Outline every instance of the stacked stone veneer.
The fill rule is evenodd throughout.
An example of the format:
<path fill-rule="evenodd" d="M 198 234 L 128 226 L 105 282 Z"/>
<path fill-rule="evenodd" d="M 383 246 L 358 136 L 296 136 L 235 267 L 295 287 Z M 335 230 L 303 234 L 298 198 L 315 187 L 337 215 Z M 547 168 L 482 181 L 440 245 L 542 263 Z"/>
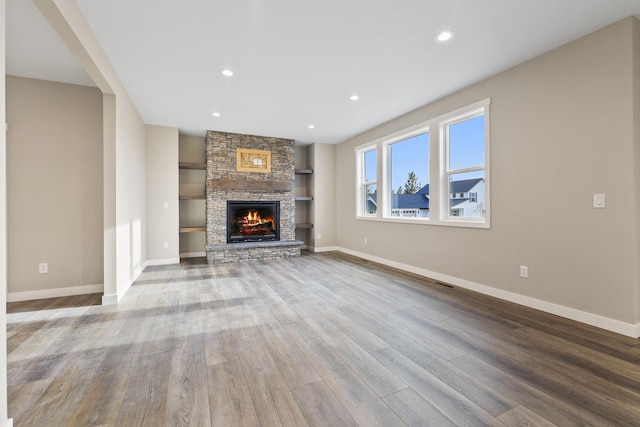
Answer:
<path fill-rule="evenodd" d="M 214 188 L 213 180 L 235 180 L 279 182 L 295 182 L 295 144 L 293 140 L 288 139 L 208 131 L 206 138 L 207 174 L 206 181 L 206 241 L 207 259 L 209 264 L 250 260 L 287 257 L 300 255 L 300 242 L 295 245 L 295 196 L 293 190 L 280 191 L 272 190 L 243 190 Z M 242 243 L 226 244 L 226 213 L 228 200 L 251 201 L 280 201 L 280 242 L 267 245 L 246 244 Z M 237 172 L 236 167 L 236 153 L 238 148 L 271 151 L 271 173 L 251 172 Z"/>

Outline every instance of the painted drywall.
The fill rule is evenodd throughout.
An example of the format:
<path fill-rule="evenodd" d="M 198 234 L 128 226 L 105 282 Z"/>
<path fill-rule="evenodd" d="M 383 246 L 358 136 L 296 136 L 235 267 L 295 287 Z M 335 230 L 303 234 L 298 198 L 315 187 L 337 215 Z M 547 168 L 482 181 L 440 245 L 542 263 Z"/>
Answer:
<path fill-rule="evenodd" d="M 146 125 L 146 135 L 146 231 L 147 263 L 179 263 L 178 210 L 178 170 L 176 166 L 178 162 L 178 128 L 172 127 Z"/>
<path fill-rule="evenodd" d="M 6 192 L 7 188 L 6 175 L 6 133 L 0 131 L 0 250 L 0 424 L 9 425 L 13 422 L 8 420 L 8 410 L 7 405 L 8 401 L 7 384 L 7 356 L 6 329 L 7 325 L 6 305 L 7 283 L 7 215 Z M 0 0 L 0 123 L 6 123 L 5 90 L 5 52 L 6 4 L 5 0 Z"/>
<path fill-rule="evenodd" d="M 38 294 L 29 292 L 88 286 L 87 292 L 102 292 L 103 266 L 102 95 L 96 88 L 7 76 L 6 82 L 7 121 L 9 128 L 7 135 L 8 227 L 8 291 L 11 300 L 36 298 Z M 48 263 L 48 274 L 39 274 L 39 263 Z M 44 292 L 41 297 L 55 295 Z"/>
<path fill-rule="evenodd" d="M 634 76 L 634 44 L 638 41 L 634 18 L 629 18 L 391 121 L 338 145 L 336 179 L 337 245 L 349 251 L 438 273 L 459 280 L 486 286 L 633 325 L 638 322 L 638 234 L 632 231 L 638 228 L 637 179 L 638 159 L 633 160 L 637 142 L 634 138 Z M 475 229 L 355 220 L 355 160 L 354 147 L 488 97 L 491 101 L 491 159 L 492 229 Z M 606 209 L 592 209 L 593 193 L 606 193 Z M 529 266 L 529 279 L 521 279 L 518 274 L 520 264 Z"/>
<path fill-rule="evenodd" d="M 146 260 L 145 199 L 145 127 L 135 108 L 128 98 L 116 93 L 116 235 L 116 282 L 118 299 L 122 298 L 131 285 L 143 270 Z"/>
<path fill-rule="evenodd" d="M 205 136 L 179 135 L 179 162 L 206 163 Z M 180 200 L 179 205 L 180 226 L 203 226 L 206 222 L 206 205 L 205 200 Z M 180 195 L 205 195 L 206 170 L 179 170 Z M 191 233 L 181 233 L 179 239 L 179 251 L 181 259 L 206 255 L 205 249 L 206 237 L 205 232 L 195 232 Z M 177 168 L 177 164 L 173 167 Z"/>
<path fill-rule="evenodd" d="M 142 270 L 146 261 L 145 198 L 145 128 L 143 122 L 76 3 L 71 0 L 33 0 L 42 13 L 94 81 L 103 94 L 103 133 L 104 207 L 104 290 L 103 303 L 115 303 L 123 296 Z"/>
<path fill-rule="evenodd" d="M 634 205 L 635 209 L 634 218 L 640 218 L 640 21 L 633 19 L 632 23 L 633 37 L 632 35 L 633 51 L 633 69 L 632 73 L 633 79 L 633 102 L 634 140 L 634 180 L 635 186 L 633 191 L 635 203 Z M 640 221 L 636 221 L 634 225 L 636 245 L 635 248 L 635 259 L 636 263 L 635 274 L 635 281 L 636 285 L 635 294 L 636 307 L 635 320 L 637 324 L 640 324 Z"/>
<path fill-rule="evenodd" d="M 309 147 L 309 167 L 313 169 L 313 173 L 309 178 L 310 190 L 314 197 L 311 207 L 310 219 L 314 226 L 310 235 L 310 241 L 309 245 L 313 247 L 315 251 L 320 251 L 324 248 L 333 248 L 336 244 L 336 145 L 315 143 Z"/>

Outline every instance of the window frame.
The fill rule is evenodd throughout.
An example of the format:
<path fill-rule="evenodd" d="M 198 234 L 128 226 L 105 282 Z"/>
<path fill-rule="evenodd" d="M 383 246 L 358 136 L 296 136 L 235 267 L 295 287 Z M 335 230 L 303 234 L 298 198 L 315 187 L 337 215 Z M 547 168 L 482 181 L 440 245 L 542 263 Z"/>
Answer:
<path fill-rule="evenodd" d="M 376 176 L 377 202 L 376 215 L 366 214 L 363 204 L 367 198 L 358 196 L 356 204 L 356 219 L 401 223 L 423 224 L 475 228 L 491 228 L 490 201 L 490 97 L 477 102 L 387 135 L 356 147 L 356 193 L 362 195 L 368 183 L 364 183 L 364 152 L 376 149 L 377 171 Z M 391 159 L 390 152 L 392 144 L 429 132 L 429 200 L 429 217 L 413 217 L 391 216 Z M 447 133 L 448 126 L 480 115 L 484 116 L 484 165 L 449 170 L 449 143 Z M 485 201 L 485 217 L 455 217 L 450 214 L 449 176 L 453 174 L 476 171 L 484 169 Z"/>
<path fill-rule="evenodd" d="M 366 190 L 369 185 L 376 185 L 376 191 L 379 195 L 380 190 L 379 181 L 379 152 L 377 149 L 376 145 L 369 144 L 355 151 L 358 158 L 356 170 L 357 176 L 356 180 L 357 184 L 357 190 L 358 194 L 356 206 L 356 216 L 360 218 L 374 218 L 380 210 L 379 207 L 380 203 L 377 199 L 376 214 L 368 214 L 366 210 L 366 199 L 367 197 Z M 372 181 L 368 181 L 366 178 L 366 169 L 365 154 L 371 151 L 376 151 L 376 180 Z"/>

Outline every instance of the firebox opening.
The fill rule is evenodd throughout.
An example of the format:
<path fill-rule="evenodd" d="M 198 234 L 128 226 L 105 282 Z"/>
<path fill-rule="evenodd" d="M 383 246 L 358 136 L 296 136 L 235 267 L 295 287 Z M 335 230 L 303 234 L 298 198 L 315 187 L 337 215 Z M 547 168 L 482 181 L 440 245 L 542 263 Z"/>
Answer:
<path fill-rule="evenodd" d="M 280 240 L 279 221 L 280 201 L 227 201 L 227 243 L 270 241 L 275 241 Z"/>

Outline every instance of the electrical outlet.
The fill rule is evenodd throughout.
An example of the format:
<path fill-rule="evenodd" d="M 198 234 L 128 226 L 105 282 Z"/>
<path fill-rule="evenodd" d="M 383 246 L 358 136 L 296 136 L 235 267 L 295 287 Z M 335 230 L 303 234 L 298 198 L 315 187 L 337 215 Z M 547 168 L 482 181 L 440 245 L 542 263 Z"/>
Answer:
<path fill-rule="evenodd" d="M 163 208 L 164 210 L 168 210 L 169 208 L 169 202 L 164 202 L 163 204 Z"/>
<path fill-rule="evenodd" d="M 368 244 L 368 240 L 365 236 L 364 240 L 364 244 L 367 245 Z"/>
<path fill-rule="evenodd" d="M 39 272 L 40 274 L 44 274 L 48 273 L 48 263 L 40 263 L 39 266 Z"/>
<path fill-rule="evenodd" d="M 528 267 L 526 266 L 520 266 L 520 277 L 523 278 L 528 278 Z"/>
<path fill-rule="evenodd" d="M 165 241 L 164 244 L 164 249 L 168 249 L 169 247 L 169 243 Z"/>
<path fill-rule="evenodd" d="M 320 240 L 321 238 L 321 233 L 317 233 L 317 240 Z"/>

